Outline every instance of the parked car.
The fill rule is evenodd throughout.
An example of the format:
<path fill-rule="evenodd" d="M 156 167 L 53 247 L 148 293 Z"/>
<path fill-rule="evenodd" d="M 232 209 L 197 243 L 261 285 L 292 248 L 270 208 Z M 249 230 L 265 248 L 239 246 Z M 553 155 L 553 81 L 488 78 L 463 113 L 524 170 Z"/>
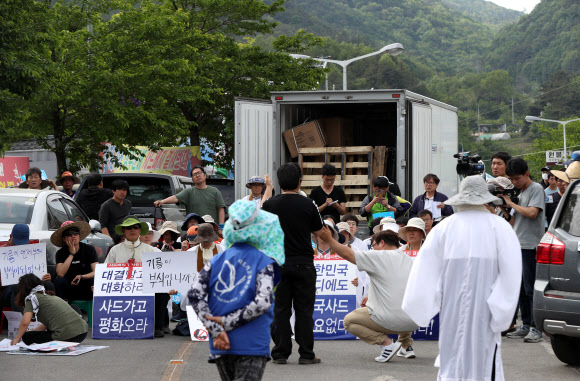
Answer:
<path fill-rule="evenodd" d="M 537 260 L 536 279 L 534 287 L 534 306 L 533 310 L 536 327 L 550 336 L 552 348 L 558 359 L 565 363 L 572 365 L 580 365 L 580 179 L 570 184 L 559 204 L 547 232 L 543 237 L 537 249 Z"/>
<path fill-rule="evenodd" d="M 186 214 L 185 206 L 181 203 L 177 204 L 166 204 L 161 208 L 154 208 L 154 201 L 166 198 L 176 194 L 187 188 L 195 186 L 191 178 L 182 176 L 156 173 L 127 173 L 123 172 L 102 174 L 104 188 L 110 188 L 113 181 L 119 179 L 127 181 L 129 186 L 127 197 L 132 203 L 132 213 L 143 221 L 151 223 L 158 231 L 166 220 L 175 221 L 180 227 L 183 222 Z M 212 179 L 208 178 L 206 183 L 219 189 L 227 206 L 231 205 L 234 201 L 234 183 L 232 179 Z M 86 188 L 86 176 L 78 188 L 75 198 Z"/>
<path fill-rule="evenodd" d="M 99 261 L 104 263 L 109 247 L 114 244 L 111 238 L 100 233 L 101 227 L 99 222 L 95 220 L 90 220 L 84 212 L 73 199 L 61 192 L 50 190 L 4 189 L 0 189 L 0 243 L 8 242 L 13 226 L 18 223 L 28 224 L 30 228 L 30 243 L 46 242 L 48 272 L 54 277 L 56 265 L 55 256 L 59 248 L 54 246 L 50 241 L 51 235 L 66 221 L 84 221 L 90 224 L 91 232 L 85 242 L 95 247 Z"/>

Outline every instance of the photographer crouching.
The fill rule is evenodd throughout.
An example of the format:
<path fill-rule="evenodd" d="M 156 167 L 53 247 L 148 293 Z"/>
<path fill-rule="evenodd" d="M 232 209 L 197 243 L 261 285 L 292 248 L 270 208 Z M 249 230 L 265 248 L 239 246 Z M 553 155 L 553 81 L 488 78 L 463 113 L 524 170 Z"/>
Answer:
<path fill-rule="evenodd" d="M 508 338 L 522 339 L 526 342 L 542 342 L 542 333 L 536 329 L 533 319 L 533 290 L 536 272 L 536 249 L 544 233 L 544 222 L 545 196 L 543 187 L 530 179 L 527 162 L 520 158 L 512 158 L 507 163 L 506 173 L 516 189 L 522 190 L 516 203 L 506 195 L 501 196 L 505 201 L 506 206 L 514 210 L 513 218 L 509 220 L 520 242 L 522 254 L 522 286 L 519 303 L 523 324 L 517 331 L 506 334 Z"/>

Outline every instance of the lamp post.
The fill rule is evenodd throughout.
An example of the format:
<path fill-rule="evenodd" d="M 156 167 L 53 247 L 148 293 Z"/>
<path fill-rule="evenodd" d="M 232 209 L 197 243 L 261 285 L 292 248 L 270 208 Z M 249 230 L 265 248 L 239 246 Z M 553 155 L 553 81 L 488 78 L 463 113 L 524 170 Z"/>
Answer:
<path fill-rule="evenodd" d="M 576 121 L 580 120 L 580 118 L 578 118 L 566 121 L 554 120 L 541 118 L 534 116 L 526 116 L 525 119 L 527 122 L 540 121 L 555 122 L 563 125 L 563 138 L 564 146 L 563 163 L 566 159 L 567 152 L 566 137 L 566 124 Z"/>
<path fill-rule="evenodd" d="M 376 55 L 380 54 L 387 53 L 393 56 L 400 54 L 404 49 L 403 45 L 400 43 L 394 43 L 386 46 L 377 51 L 364 55 L 360 56 L 347 60 L 335 60 L 324 58 L 316 58 L 305 55 L 297 54 L 291 54 L 292 57 L 298 59 L 311 59 L 322 62 L 334 63 L 343 67 L 343 90 L 347 90 L 347 67 L 353 62 Z"/>

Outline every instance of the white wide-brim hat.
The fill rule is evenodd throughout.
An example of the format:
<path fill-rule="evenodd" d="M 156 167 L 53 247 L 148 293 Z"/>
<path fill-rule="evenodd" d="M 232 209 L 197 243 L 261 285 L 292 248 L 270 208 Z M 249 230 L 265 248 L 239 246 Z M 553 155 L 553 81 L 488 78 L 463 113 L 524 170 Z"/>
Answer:
<path fill-rule="evenodd" d="M 390 223 L 382 225 L 382 231 L 388 231 L 388 230 L 398 233 L 400 229 L 400 227 L 398 224 L 394 223 Z"/>
<path fill-rule="evenodd" d="M 405 227 L 399 229 L 398 233 L 399 237 L 405 241 L 409 241 L 407 239 L 407 228 L 411 227 L 414 228 L 420 229 L 423 233 L 424 238 L 426 236 L 425 229 L 425 223 L 421 218 L 415 217 L 410 219 Z"/>
<path fill-rule="evenodd" d="M 481 205 L 500 202 L 500 199 L 489 192 L 487 185 L 483 178 L 479 175 L 474 175 L 472 176 L 468 176 L 461 182 L 460 186 L 459 193 L 445 201 L 444 202 L 445 205 L 455 206 L 462 205 Z"/>

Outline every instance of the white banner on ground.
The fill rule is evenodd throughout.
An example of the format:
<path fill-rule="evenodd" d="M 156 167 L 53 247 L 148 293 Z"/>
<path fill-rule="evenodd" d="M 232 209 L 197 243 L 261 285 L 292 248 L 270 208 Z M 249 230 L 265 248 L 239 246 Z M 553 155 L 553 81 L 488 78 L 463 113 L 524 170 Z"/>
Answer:
<path fill-rule="evenodd" d="M 40 278 L 47 273 L 46 250 L 46 242 L 36 244 L 2 247 L 0 249 L 0 272 L 3 286 L 17 284 L 20 276 L 27 274 L 32 273 Z"/>
<path fill-rule="evenodd" d="M 143 279 L 143 292 L 156 293 L 167 292 L 173 289 L 178 291 L 184 293 L 190 288 L 196 273 L 197 259 L 191 252 L 152 252 L 152 253 L 142 253 Z"/>
<path fill-rule="evenodd" d="M 188 320 L 190 331 L 192 341 L 209 341 L 209 333 L 195 312 L 192 306 L 188 305 L 186 307 Z"/>
<path fill-rule="evenodd" d="M 18 331 L 21 320 L 22 320 L 23 314 L 19 312 L 9 311 L 2 311 L 8 321 L 8 325 L 7 338 L 11 340 L 15 338 Z M 40 322 L 30 322 L 27 330 L 32 330 L 41 324 Z"/>

